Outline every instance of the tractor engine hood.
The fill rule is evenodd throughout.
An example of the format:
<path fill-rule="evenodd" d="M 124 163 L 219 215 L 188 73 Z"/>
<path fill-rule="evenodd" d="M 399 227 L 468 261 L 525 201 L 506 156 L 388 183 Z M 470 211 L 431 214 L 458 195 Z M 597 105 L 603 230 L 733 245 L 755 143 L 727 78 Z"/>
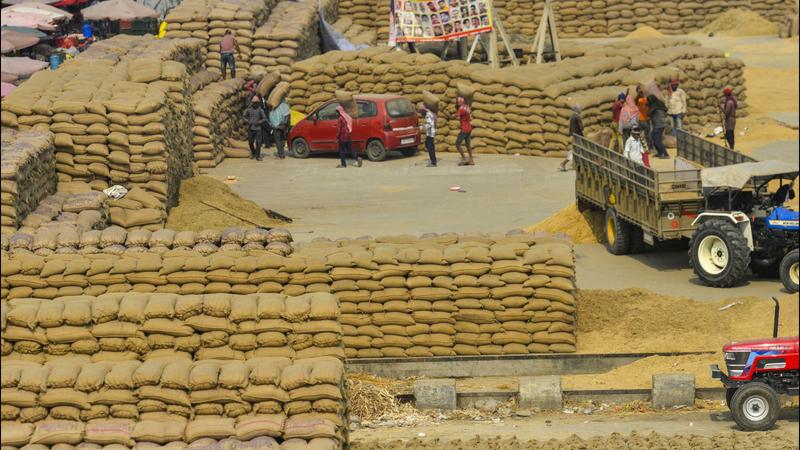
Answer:
<path fill-rule="evenodd" d="M 770 338 L 736 341 L 726 344 L 723 348 L 723 352 L 740 352 L 763 351 L 767 351 L 790 352 L 794 353 L 798 352 L 798 336 L 793 337 L 788 337 Z"/>

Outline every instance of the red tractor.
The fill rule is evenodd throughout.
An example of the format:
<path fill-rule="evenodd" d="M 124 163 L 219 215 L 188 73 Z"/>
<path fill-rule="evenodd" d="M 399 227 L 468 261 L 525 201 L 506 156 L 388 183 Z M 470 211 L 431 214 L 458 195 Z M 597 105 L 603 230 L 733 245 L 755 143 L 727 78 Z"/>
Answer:
<path fill-rule="evenodd" d="M 716 364 L 711 365 L 711 377 L 721 380 L 726 389 L 726 402 L 737 425 L 745 431 L 758 431 L 770 429 L 777 420 L 781 408 L 780 395 L 797 396 L 800 383 L 800 362 L 798 356 L 800 336 L 778 338 L 779 303 L 774 297 L 775 307 L 773 338 L 731 342 L 723 347 L 724 356 L 728 374 L 724 374 Z"/>

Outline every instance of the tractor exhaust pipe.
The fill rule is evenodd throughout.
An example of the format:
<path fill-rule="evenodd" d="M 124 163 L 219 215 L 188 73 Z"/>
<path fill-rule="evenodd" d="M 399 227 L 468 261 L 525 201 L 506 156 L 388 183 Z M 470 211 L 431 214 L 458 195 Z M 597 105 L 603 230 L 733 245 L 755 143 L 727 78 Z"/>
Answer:
<path fill-rule="evenodd" d="M 773 338 L 777 338 L 778 336 L 778 327 L 780 311 L 780 306 L 777 298 L 773 296 L 772 299 L 775 304 L 774 314 L 773 337 Z"/>

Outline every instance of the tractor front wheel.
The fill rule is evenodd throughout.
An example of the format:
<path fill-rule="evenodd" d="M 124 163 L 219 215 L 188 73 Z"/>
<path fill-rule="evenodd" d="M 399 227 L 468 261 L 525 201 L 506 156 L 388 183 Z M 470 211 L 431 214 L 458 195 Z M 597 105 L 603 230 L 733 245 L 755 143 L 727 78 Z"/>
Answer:
<path fill-rule="evenodd" d="M 689 259 L 695 273 L 705 284 L 715 287 L 730 287 L 739 283 L 747 272 L 750 261 L 750 250 L 744 237 L 736 225 L 725 219 L 713 219 L 702 223 L 694 233 L 690 242 Z"/>
<path fill-rule="evenodd" d="M 763 431 L 772 428 L 778 417 L 780 409 L 779 397 L 776 391 L 766 384 L 758 382 L 751 382 L 737 389 L 731 400 L 730 405 L 731 414 L 734 420 L 743 431 Z"/>
<path fill-rule="evenodd" d="M 781 262 L 779 271 L 781 280 L 786 290 L 792 293 L 798 292 L 798 283 L 800 276 L 798 270 L 799 270 L 798 261 L 798 249 L 794 249 L 788 253 L 784 257 Z"/>

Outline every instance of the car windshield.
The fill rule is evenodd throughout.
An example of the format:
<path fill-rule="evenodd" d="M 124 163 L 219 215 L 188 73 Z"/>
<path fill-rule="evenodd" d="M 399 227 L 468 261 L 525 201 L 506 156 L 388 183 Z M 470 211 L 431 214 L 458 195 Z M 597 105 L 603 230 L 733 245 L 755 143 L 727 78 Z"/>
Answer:
<path fill-rule="evenodd" d="M 410 100 L 404 98 L 389 100 L 386 104 L 387 113 L 391 118 L 395 118 L 413 116 L 415 113 L 413 105 Z"/>

